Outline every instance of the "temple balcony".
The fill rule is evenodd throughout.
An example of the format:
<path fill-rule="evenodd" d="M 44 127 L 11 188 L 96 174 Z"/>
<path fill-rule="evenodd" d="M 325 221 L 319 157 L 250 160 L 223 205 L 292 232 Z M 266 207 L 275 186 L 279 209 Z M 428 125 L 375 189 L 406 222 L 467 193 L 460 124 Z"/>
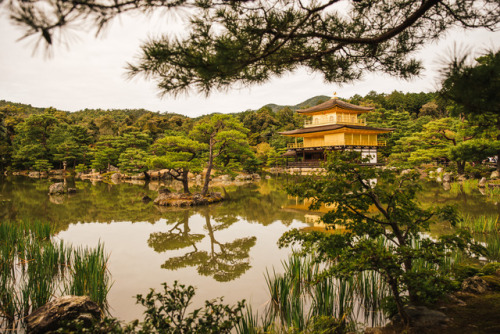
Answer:
<path fill-rule="evenodd" d="M 375 141 L 355 140 L 354 141 L 350 140 L 345 140 L 347 141 L 333 141 L 327 142 L 322 145 L 308 145 L 304 146 L 304 143 L 289 143 L 287 146 L 288 149 L 293 149 L 313 147 L 320 147 L 343 146 L 375 146 L 379 147 L 386 146 L 386 141 L 380 140 Z"/>
<path fill-rule="evenodd" d="M 340 124 L 345 125 L 357 125 L 366 126 L 366 120 L 364 119 L 339 120 L 326 120 L 320 121 L 322 120 L 315 119 L 314 121 L 312 120 L 308 120 L 304 121 L 304 126 L 305 128 L 309 127 L 313 127 L 317 126 L 326 125 Z"/>

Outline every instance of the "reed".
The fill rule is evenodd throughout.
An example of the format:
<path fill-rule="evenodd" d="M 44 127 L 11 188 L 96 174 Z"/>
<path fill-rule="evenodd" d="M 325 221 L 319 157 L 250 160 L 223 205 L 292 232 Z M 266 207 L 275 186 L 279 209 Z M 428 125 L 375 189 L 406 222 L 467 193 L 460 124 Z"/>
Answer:
<path fill-rule="evenodd" d="M 498 199 L 499 196 L 500 198 L 500 187 L 488 187 L 487 186 L 486 191 L 489 197 L 493 198 Z"/>
<path fill-rule="evenodd" d="M 107 264 L 109 257 L 104 251 L 103 245 L 100 242 L 97 247 L 92 249 L 88 248 L 78 248 L 73 253 L 71 268 L 71 279 L 66 281 L 66 291 L 72 295 L 87 295 L 104 309 L 107 310 L 108 306 L 107 301 L 107 295 L 111 286 L 110 281 L 109 272 L 107 268 Z"/>
<path fill-rule="evenodd" d="M 70 292 L 66 287 L 71 282 L 82 280 L 87 281 L 88 289 L 73 289 L 71 293 L 79 295 L 88 295 L 103 308 L 107 307 L 106 298 L 109 288 L 109 274 L 105 269 L 99 272 L 98 268 L 106 267 L 108 257 L 104 255 L 103 246 L 99 245 L 96 250 L 86 249 L 79 249 L 75 251 L 61 241 L 57 242 L 51 238 L 51 228 L 49 224 L 37 222 L 1 222 L 0 227 L 0 327 L 9 329 L 14 331 L 23 329 L 23 319 L 35 309 L 45 304 L 59 292 L 64 293 Z"/>
<path fill-rule="evenodd" d="M 454 195 L 458 195 L 463 193 L 463 189 L 462 184 L 457 182 L 454 182 L 450 184 L 450 194 Z"/>
<path fill-rule="evenodd" d="M 467 194 L 470 194 L 473 190 L 477 190 L 478 188 L 479 180 L 475 179 L 467 179 L 462 182 L 462 187 L 463 191 Z"/>
<path fill-rule="evenodd" d="M 500 232 L 500 216 L 481 216 L 463 215 L 459 221 L 457 227 L 468 230 L 474 233 L 496 233 Z"/>
<path fill-rule="evenodd" d="M 293 331 L 302 331 L 307 332 L 327 319 L 336 319 L 335 324 L 349 328 L 350 323 L 354 324 L 357 317 L 371 318 L 373 323 L 381 319 L 381 312 L 374 312 L 374 307 L 379 307 L 380 302 L 374 302 L 374 298 L 382 298 L 387 294 L 379 292 L 385 289 L 375 273 L 369 274 L 368 272 L 353 278 L 345 279 L 337 279 L 330 275 L 322 275 L 323 271 L 328 269 L 328 264 L 314 262 L 314 255 L 304 257 L 294 254 L 287 261 L 282 263 L 284 270 L 284 274 L 277 274 L 273 268 L 272 273 L 267 270 L 265 277 L 270 297 L 270 302 L 261 319 L 247 312 L 238 328 L 238 333 L 283 333 Z M 359 291 L 364 288 L 363 294 Z"/>

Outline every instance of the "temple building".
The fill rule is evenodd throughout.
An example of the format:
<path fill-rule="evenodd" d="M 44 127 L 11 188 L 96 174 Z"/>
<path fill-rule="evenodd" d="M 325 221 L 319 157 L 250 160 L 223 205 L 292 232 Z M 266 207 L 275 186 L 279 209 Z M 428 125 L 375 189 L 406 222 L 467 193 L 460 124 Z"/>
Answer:
<path fill-rule="evenodd" d="M 298 110 L 297 112 L 311 117 L 304 124 L 303 128 L 279 133 L 284 136 L 295 137 L 295 143 L 288 144 L 288 150 L 283 156 L 295 158 L 295 162 L 288 163 L 289 166 L 300 167 L 317 167 L 325 158 L 325 152 L 333 150 L 351 150 L 360 151 L 363 158 L 369 158 L 369 164 L 377 164 L 377 148 L 385 145 L 385 141 L 379 140 L 377 135 L 392 132 L 393 128 L 378 128 L 366 126 L 366 121 L 357 116 L 371 111 L 375 108 L 354 105 L 343 101 L 334 96 L 330 100 L 310 108 Z M 302 142 L 298 142 L 298 138 L 302 138 Z"/>

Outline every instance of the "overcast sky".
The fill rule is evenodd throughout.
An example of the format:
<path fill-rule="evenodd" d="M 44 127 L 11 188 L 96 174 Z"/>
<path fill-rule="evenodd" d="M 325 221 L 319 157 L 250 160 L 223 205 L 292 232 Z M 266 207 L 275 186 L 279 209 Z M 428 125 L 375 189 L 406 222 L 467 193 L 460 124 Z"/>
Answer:
<path fill-rule="evenodd" d="M 149 37 L 166 32 L 172 35 L 182 35 L 181 15 L 148 18 L 140 17 L 123 17 L 113 22 L 104 35 L 97 38 L 91 33 L 74 32 L 66 36 L 69 46 L 58 44 L 53 48 L 51 57 L 47 57 L 43 51 L 33 54 L 34 41 L 17 41 L 23 32 L 12 25 L 4 15 L 0 15 L 0 99 L 29 104 L 38 107 L 53 107 L 64 110 L 73 111 L 89 108 L 113 109 L 128 108 L 143 108 L 153 111 L 181 113 L 192 117 L 215 112 L 227 113 L 259 108 L 268 103 L 294 105 L 316 95 L 331 95 L 335 90 L 340 97 L 349 97 L 355 94 L 363 95 L 372 90 L 387 93 L 396 90 L 407 92 L 435 91 L 438 86 L 436 70 L 439 66 L 439 61 L 449 55 L 455 43 L 479 51 L 489 48 L 500 49 L 500 32 L 490 32 L 483 30 L 462 31 L 458 30 L 449 33 L 436 43 L 426 46 L 420 53 L 426 69 L 419 78 L 409 81 L 400 80 L 381 74 L 367 74 L 363 80 L 347 85 L 325 84 L 321 75 L 302 70 L 273 80 L 263 85 L 212 93 L 208 98 L 192 93 L 187 96 L 160 98 L 154 82 L 141 79 L 126 80 L 125 64 L 133 61 L 138 54 L 141 43 Z"/>

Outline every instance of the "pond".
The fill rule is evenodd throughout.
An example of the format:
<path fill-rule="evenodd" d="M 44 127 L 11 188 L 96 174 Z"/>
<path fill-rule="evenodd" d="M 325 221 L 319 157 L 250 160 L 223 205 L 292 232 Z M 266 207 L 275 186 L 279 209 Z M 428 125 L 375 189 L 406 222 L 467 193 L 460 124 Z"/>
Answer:
<path fill-rule="evenodd" d="M 52 180 L 34 180 L 23 177 L 7 177 L 0 180 L 0 220 L 10 220 L 47 221 L 54 225 L 58 238 L 74 245 L 95 247 L 101 241 L 110 255 L 109 269 L 114 283 L 108 296 L 111 314 L 125 321 L 141 318 L 143 308 L 135 304 L 135 294 L 146 294 L 150 288 L 160 290 L 162 282 L 172 283 L 176 280 L 185 285 L 194 285 L 197 289 L 194 304 L 200 307 L 205 300 L 223 296 L 226 303 L 233 304 L 244 298 L 256 310 L 263 307 L 269 300 L 264 275 L 266 270 L 282 272 L 281 261 L 287 258 L 292 250 L 277 248 L 277 241 L 284 232 L 292 228 L 312 227 L 324 208 L 317 212 L 307 211 L 307 203 L 288 196 L 283 188 L 286 182 L 295 182 L 292 178 L 275 178 L 258 182 L 226 187 L 230 200 L 211 206 L 185 209 L 162 208 L 142 201 L 144 195 L 155 198 L 160 183 L 128 184 L 110 184 L 99 182 L 68 180 L 68 186 L 77 188 L 77 193 L 58 197 L 49 197 L 47 193 Z M 500 204 L 493 198 L 482 194 L 477 190 L 467 192 L 459 191 L 445 191 L 439 185 L 428 183 L 419 197 L 424 205 L 445 204 L 456 204 L 462 212 L 476 216 L 484 215 L 499 216 Z M 439 234 L 450 231 L 450 227 L 444 224 L 433 229 L 432 233 Z"/>
<path fill-rule="evenodd" d="M 2 179 L 0 190 L 0 217 L 2 221 L 10 220 L 47 221 L 52 223 L 57 232 L 57 237 L 76 246 L 95 246 L 101 241 L 110 255 L 109 268 L 113 283 L 108 299 L 112 315 L 126 321 L 140 318 L 143 311 L 142 307 L 135 305 L 135 294 L 146 294 L 152 288 L 159 290 L 163 281 L 172 284 L 175 280 L 197 288 L 194 304 L 201 306 L 205 300 L 223 296 L 226 303 L 233 304 L 244 298 L 256 309 L 267 302 L 267 293 L 264 275 L 267 268 L 281 270 L 281 261 L 287 258 L 290 250 L 277 248 L 277 240 L 287 229 L 305 227 L 305 213 L 291 207 L 296 201 L 287 197 L 280 181 L 272 180 L 226 187 L 231 199 L 215 205 L 185 209 L 157 207 L 152 202 L 144 203 L 141 198 L 146 194 L 152 198 L 156 197 L 158 185 L 153 183 L 141 185 L 123 184 L 115 185 L 98 182 L 68 180 L 68 185 L 78 188 L 76 193 L 59 197 L 48 197 L 48 188 L 53 181 L 32 179 L 20 177 L 11 177 Z"/>

